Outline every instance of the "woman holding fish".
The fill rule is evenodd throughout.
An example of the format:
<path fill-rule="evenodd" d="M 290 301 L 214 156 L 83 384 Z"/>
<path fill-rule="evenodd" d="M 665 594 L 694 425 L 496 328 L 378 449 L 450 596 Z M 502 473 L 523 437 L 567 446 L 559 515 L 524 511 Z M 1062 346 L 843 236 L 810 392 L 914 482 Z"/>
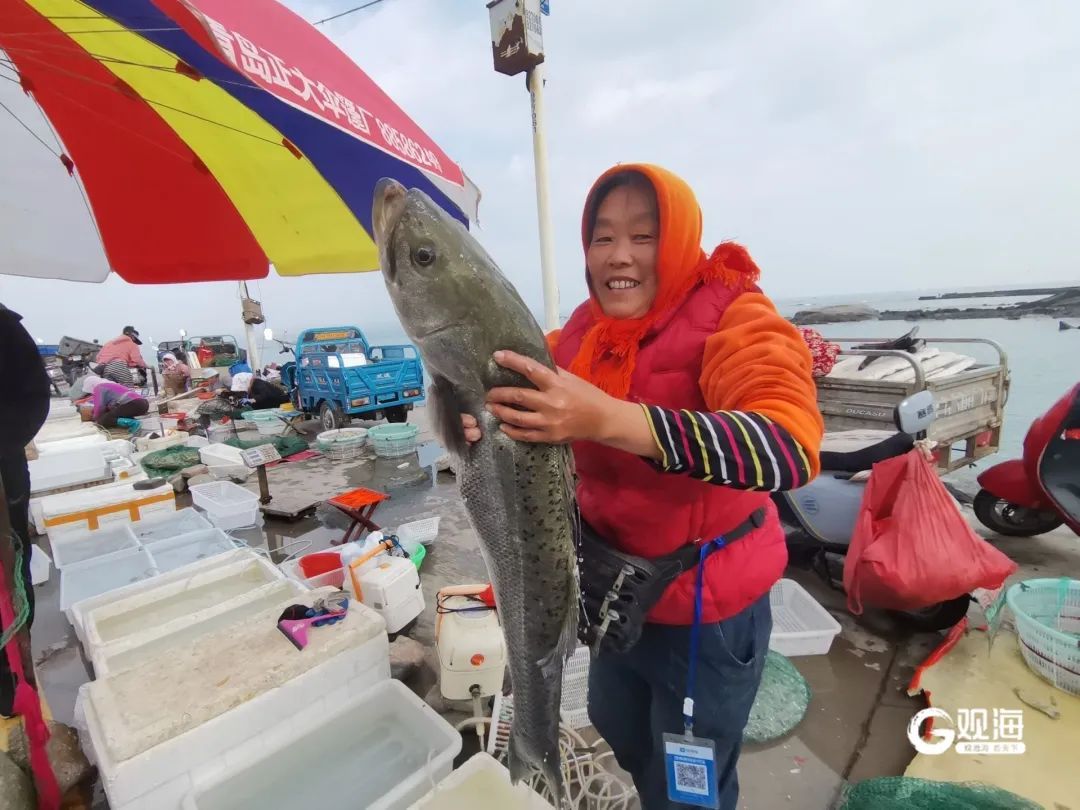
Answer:
<path fill-rule="evenodd" d="M 816 475 L 823 424 L 817 408 L 811 356 L 800 334 L 757 287 L 759 269 L 744 248 L 728 241 L 707 255 L 701 248 L 701 212 L 691 188 L 674 174 L 649 164 L 619 165 L 601 176 L 587 197 L 581 226 L 590 298 L 576 310 L 563 329 L 547 336 L 557 370 L 515 352 L 495 352 L 496 363 L 525 377 L 536 387 L 495 387 L 487 392 L 486 408 L 504 434 L 517 442 L 573 445 L 580 516 L 592 532 L 619 552 L 648 560 L 673 559 L 691 546 L 689 562 L 659 591 L 632 646 L 622 651 L 601 648 L 590 673 L 589 714 L 635 783 L 646 810 L 671 807 L 693 795 L 705 806 L 735 808 L 738 796 L 737 765 L 743 731 L 760 682 L 772 624 L 768 595 L 788 561 L 783 535 L 769 492 L 803 486 Z M 482 439 L 481 422 L 466 414 L 461 418 L 468 443 Z M 674 740 L 692 744 L 688 759 L 673 748 Z M 583 588 L 591 561 L 584 546 Z"/>

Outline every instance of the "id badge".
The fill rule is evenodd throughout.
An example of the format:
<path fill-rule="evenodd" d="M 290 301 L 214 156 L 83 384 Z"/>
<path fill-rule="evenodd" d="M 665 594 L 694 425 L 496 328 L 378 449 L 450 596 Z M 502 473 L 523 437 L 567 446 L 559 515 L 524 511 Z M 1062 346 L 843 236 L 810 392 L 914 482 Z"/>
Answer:
<path fill-rule="evenodd" d="M 719 808 L 718 777 L 716 768 L 715 745 L 713 741 L 680 734 L 664 733 L 663 738 L 668 797 L 671 801 L 699 807 Z"/>

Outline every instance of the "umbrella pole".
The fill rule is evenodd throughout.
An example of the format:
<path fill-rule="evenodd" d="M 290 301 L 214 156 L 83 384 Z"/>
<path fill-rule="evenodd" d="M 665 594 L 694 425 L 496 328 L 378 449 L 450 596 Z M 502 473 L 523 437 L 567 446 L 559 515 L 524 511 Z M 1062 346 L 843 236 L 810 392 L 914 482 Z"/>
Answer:
<path fill-rule="evenodd" d="M 548 169 L 543 94 L 543 63 L 529 70 L 527 80 L 531 98 L 534 162 L 539 228 L 541 268 L 545 314 L 545 331 L 559 328 L 559 294 L 553 259 L 553 242 L 549 198 Z"/>

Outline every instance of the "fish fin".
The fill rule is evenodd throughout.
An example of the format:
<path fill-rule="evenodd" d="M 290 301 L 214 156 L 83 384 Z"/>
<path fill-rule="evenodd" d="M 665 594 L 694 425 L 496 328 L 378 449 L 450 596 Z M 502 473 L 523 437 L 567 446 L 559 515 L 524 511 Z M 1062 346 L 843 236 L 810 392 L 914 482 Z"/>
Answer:
<path fill-rule="evenodd" d="M 435 376 L 429 390 L 429 406 L 431 410 L 434 430 L 446 449 L 460 458 L 465 456 L 468 448 L 461 419 L 462 408 L 453 386 L 445 377 Z"/>
<path fill-rule="evenodd" d="M 579 608 L 581 599 L 576 568 L 573 568 L 567 579 L 567 589 L 566 600 L 567 610 L 557 643 L 550 653 L 536 663 L 545 677 L 560 677 L 562 664 L 572 656 L 577 646 L 580 617 Z"/>
<path fill-rule="evenodd" d="M 531 765 L 517 751 L 517 737 L 512 733 L 508 741 L 507 760 L 507 765 L 510 772 L 511 782 L 516 785 L 520 780 L 529 778 L 534 771 Z"/>

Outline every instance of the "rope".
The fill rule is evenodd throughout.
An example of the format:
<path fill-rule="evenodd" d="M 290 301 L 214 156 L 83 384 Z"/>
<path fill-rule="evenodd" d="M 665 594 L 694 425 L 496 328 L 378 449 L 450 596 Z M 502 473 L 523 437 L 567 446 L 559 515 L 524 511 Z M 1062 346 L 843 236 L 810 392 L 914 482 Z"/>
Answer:
<path fill-rule="evenodd" d="M 29 619 L 30 610 L 25 588 L 25 581 L 22 575 L 22 563 L 23 553 L 22 544 L 13 531 L 10 536 L 15 550 L 12 593 L 12 604 L 15 615 L 11 624 L 0 633 L 0 649 L 5 648 Z"/>

